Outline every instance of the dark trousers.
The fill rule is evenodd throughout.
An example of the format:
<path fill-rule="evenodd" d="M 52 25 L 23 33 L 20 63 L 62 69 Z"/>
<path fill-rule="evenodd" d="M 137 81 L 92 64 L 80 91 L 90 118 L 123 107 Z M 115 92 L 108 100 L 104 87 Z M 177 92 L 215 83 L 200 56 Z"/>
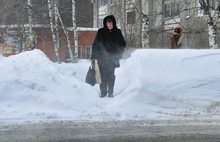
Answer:
<path fill-rule="evenodd" d="M 108 93 L 111 94 L 113 94 L 114 90 L 115 77 L 114 73 L 115 71 L 115 67 L 111 66 L 100 66 L 100 71 L 102 82 L 100 85 L 100 87 L 101 95 L 104 96 Z"/>

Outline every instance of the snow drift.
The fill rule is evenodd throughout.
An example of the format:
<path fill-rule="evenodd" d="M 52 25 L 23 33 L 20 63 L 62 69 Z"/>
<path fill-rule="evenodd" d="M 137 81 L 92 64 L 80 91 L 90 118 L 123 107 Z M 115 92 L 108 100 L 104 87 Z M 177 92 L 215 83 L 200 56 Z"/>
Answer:
<path fill-rule="evenodd" d="M 58 64 L 52 62 L 39 50 L 28 51 L 14 56 L 6 57 L 0 56 L 0 68 L 1 72 L 0 77 L 0 121 L 35 120 L 47 120 L 62 119 L 85 120 L 106 120 L 113 119 L 117 120 L 128 119 L 147 119 L 184 117 L 189 116 L 193 117 L 208 116 L 219 118 L 220 105 L 219 101 L 220 89 L 220 50 L 187 50 L 149 49 L 141 49 L 135 51 L 130 58 L 121 60 L 121 67 L 116 69 L 115 98 L 99 98 L 99 86 L 92 87 L 84 82 L 86 73 L 90 64 L 90 60 L 81 60 L 76 64 L 66 63 Z"/>

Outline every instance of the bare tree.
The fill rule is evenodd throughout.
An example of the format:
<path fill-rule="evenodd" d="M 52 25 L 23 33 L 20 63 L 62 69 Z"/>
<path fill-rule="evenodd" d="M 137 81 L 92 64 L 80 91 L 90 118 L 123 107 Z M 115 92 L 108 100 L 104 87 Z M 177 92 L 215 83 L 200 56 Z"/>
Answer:
<path fill-rule="evenodd" d="M 148 34 L 149 29 L 148 24 L 149 26 L 149 19 L 147 15 L 143 13 L 142 14 L 142 48 L 149 48 L 149 32 Z"/>
<path fill-rule="evenodd" d="M 218 20 L 220 17 L 220 3 L 218 3 L 218 5 L 214 3 L 215 4 L 211 4 L 211 1 L 209 0 L 199 0 L 200 6 L 201 4 L 201 9 L 204 10 L 205 19 L 206 19 L 208 26 L 209 43 L 210 47 L 211 48 L 215 49 L 218 48 L 217 39 L 217 24 Z M 214 0 L 213 2 L 215 2 Z"/>
<path fill-rule="evenodd" d="M 141 4 L 141 0 L 137 0 L 136 3 L 129 1 L 119 1 L 121 2 L 116 1 L 112 1 L 112 3 L 107 3 L 111 6 L 108 7 L 108 12 L 109 14 L 113 14 L 116 17 L 117 23 L 119 27 L 122 31 L 125 39 L 126 41 L 126 46 L 129 47 L 138 47 L 142 46 L 141 44 L 142 40 L 140 37 L 142 36 L 142 14 L 140 10 Z M 129 10 L 125 7 L 129 7 L 130 5 L 130 9 Z"/>
<path fill-rule="evenodd" d="M 169 47 L 169 39 L 174 27 L 179 26 L 184 27 L 184 35 L 183 33 L 184 40 L 184 44 L 183 44 L 185 48 L 206 48 L 210 45 L 210 48 L 218 48 L 217 41 L 217 26 L 219 18 L 219 2 L 217 5 L 217 0 L 190 0 L 186 1 L 182 0 L 164 0 L 155 0 L 154 2 L 150 2 L 149 6 L 150 12 L 147 16 L 151 17 L 150 18 L 150 26 L 149 30 L 150 34 L 150 45 L 156 48 L 159 46 L 165 47 L 163 46 Z M 205 14 L 201 14 L 203 10 Z M 156 42 L 155 39 L 159 39 Z M 163 37 L 159 36 L 163 35 Z"/>
<path fill-rule="evenodd" d="M 66 1 L 60 0 L 59 1 L 59 10 L 60 16 L 62 20 L 64 26 L 67 30 L 67 32 L 72 31 L 74 35 L 74 39 L 73 37 L 74 42 L 73 45 L 68 45 L 68 38 L 70 37 L 66 37 L 67 39 L 67 44 L 69 55 L 67 52 L 67 57 L 71 59 L 71 62 L 77 62 L 78 57 L 78 39 L 80 38 L 78 35 L 78 27 L 91 27 L 93 26 L 92 15 L 93 15 L 92 10 L 92 5 L 91 1 L 85 0 L 75 0 L 73 4 L 73 1 L 71 0 Z M 68 46 L 72 46 L 70 50 Z M 64 33 L 66 36 L 65 30 Z M 72 58 L 73 56 L 73 60 Z"/>
<path fill-rule="evenodd" d="M 72 0 L 72 20 L 73 24 L 74 38 L 75 49 L 74 52 L 74 58 L 75 62 L 79 62 L 77 61 L 78 57 L 78 34 L 76 22 L 76 17 L 75 4 L 75 0 Z"/>
<path fill-rule="evenodd" d="M 65 26 L 61 17 L 59 11 L 57 12 L 58 16 L 58 17 L 62 27 L 67 39 L 67 43 L 68 49 L 70 53 L 71 62 L 73 63 L 74 61 L 74 59 L 71 47 L 70 42 L 69 31 Z"/>
<path fill-rule="evenodd" d="M 48 0 L 48 6 L 50 21 L 51 30 L 52 34 L 53 40 L 55 51 L 56 56 L 57 58 L 57 62 L 60 63 L 61 63 L 60 52 L 59 39 L 60 41 L 59 36 L 58 26 L 57 11 L 57 7 L 56 0 L 54 1 L 55 3 L 54 2 L 55 10 L 54 14 L 55 16 L 55 23 L 53 22 L 52 11 L 51 0 Z"/>
<path fill-rule="evenodd" d="M 141 9 L 140 13 L 141 11 L 142 25 L 142 48 L 149 48 L 149 23 L 148 10 L 146 8 L 147 4 L 148 6 L 148 1 L 144 0 L 141 0 Z"/>
<path fill-rule="evenodd" d="M 19 53 L 25 50 L 26 49 L 27 41 L 26 43 L 28 36 L 29 38 L 28 32 L 26 29 L 27 24 L 28 22 L 27 1 L 25 0 L 17 1 L 13 0 L 9 1 L 3 0 L 1 2 L 0 8 L 1 10 L 4 14 L 1 15 L 1 25 L 5 30 L 4 34 L 7 45 L 12 48 L 16 49 Z"/>
<path fill-rule="evenodd" d="M 33 50 L 35 45 L 34 44 L 33 35 L 33 31 L 32 18 L 32 0 L 28 0 L 28 5 L 27 3 L 28 9 L 29 23 L 29 36 L 32 48 Z"/>
<path fill-rule="evenodd" d="M 34 49 L 34 45 L 45 40 L 52 40 L 54 44 L 54 48 L 57 60 L 60 64 L 61 54 L 59 42 L 67 43 L 69 49 L 71 61 L 74 55 L 74 62 L 77 62 L 78 54 L 78 40 L 77 25 L 85 27 L 92 27 L 92 6 L 91 1 L 85 0 L 76 0 L 77 2 L 70 0 L 66 1 L 60 0 L 18 0 L 0 0 L 0 12 L 5 14 L 0 14 L 0 24 L 5 30 L 4 35 L 5 39 L 9 39 L 8 42 L 12 41 L 17 45 L 8 43 L 11 48 L 16 48 L 18 52 L 26 51 L 27 44 L 31 44 Z M 70 44 L 69 30 L 74 30 L 75 50 L 70 50 L 71 42 Z M 37 31 L 38 27 L 45 28 L 50 27 L 53 36 L 48 35 L 45 30 L 45 32 Z M 66 39 L 58 36 L 62 33 L 61 26 L 66 36 Z M 39 34 L 38 38 L 39 37 L 45 37 L 43 38 L 34 39 L 38 36 L 33 36 Z M 12 37 L 15 40 L 11 40 Z M 71 52 L 76 51 L 73 53 Z"/>

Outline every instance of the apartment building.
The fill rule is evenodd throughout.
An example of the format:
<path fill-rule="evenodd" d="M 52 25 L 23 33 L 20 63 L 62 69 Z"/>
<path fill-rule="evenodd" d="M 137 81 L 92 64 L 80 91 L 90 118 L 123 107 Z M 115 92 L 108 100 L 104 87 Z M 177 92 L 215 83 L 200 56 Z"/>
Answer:
<path fill-rule="evenodd" d="M 155 48 L 170 48 L 170 35 L 172 34 L 173 30 L 176 26 L 180 26 L 184 28 L 183 37 L 183 48 L 193 48 L 198 49 L 205 48 L 209 48 L 209 42 L 208 27 L 206 17 L 203 10 L 200 5 L 199 0 L 154 0 L 149 3 L 149 14 L 150 20 L 149 29 L 149 35 L 150 47 Z M 218 14 L 217 8 L 220 2 L 219 0 L 209 0 L 211 15 Z M 218 19 L 217 30 L 217 42 L 220 43 L 220 27 Z"/>
<path fill-rule="evenodd" d="M 94 18 L 93 23 L 94 27 L 102 27 L 102 21 L 105 16 L 109 14 L 114 14 L 117 20 L 119 26 L 122 30 L 127 42 L 129 47 L 142 47 L 143 37 L 143 14 L 145 14 L 149 20 L 148 27 L 147 32 L 149 40 L 149 48 L 170 48 L 170 37 L 173 32 L 173 30 L 176 26 L 180 26 L 184 28 L 183 37 L 183 48 L 209 48 L 209 44 L 208 27 L 204 12 L 200 5 L 199 0 L 122 0 L 93 0 Z M 216 10 L 220 2 L 220 0 L 210 0 L 209 3 L 211 8 L 211 15 L 216 14 Z M 217 36 L 218 44 L 220 41 L 220 27 L 217 23 Z"/>

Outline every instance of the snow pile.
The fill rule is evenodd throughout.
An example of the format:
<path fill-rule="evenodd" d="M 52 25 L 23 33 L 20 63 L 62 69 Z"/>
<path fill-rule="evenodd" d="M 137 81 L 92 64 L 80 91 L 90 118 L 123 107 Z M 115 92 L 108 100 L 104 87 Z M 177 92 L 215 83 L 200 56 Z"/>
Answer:
<path fill-rule="evenodd" d="M 212 113 L 211 115 L 218 115 L 220 110 L 219 101 L 220 88 L 218 87 L 220 84 L 220 78 L 219 74 L 220 64 L 220 50 L 144 50 L 137 50 L 130 59 L 127 60 L 127 65 L 125 70 L 127 71 L 125 76 L 129 76 L 128 81 L 131 82 L 131 87 L 133 84 L 133 93 L 136 94 L 136 98 L 140 99 L 139 103 L 142 102 L 149 105 L 151 105 L 147 107 L 153 110 L 152 111 L 163 114 L 176 116 L 183 115 L 199 115 L 203 114 Z"/>
<path fill-rule="evenodd" d="M 57 64 L 52 62 L 39 50 L 25 52 L 14 56 L 6 57 L 0 56 L 0 66 L 1 70 L 0 79 L 0 121 L 17 120 L 46 120 L 63 119 L 86 120 L 105 120 L 114 119 L 118 120 L 127 119 L 175 118 L 175 116 L 181 117 L 190 116 L 211 116 L 219 119 L 220 104 L 219 101 L 220 88 L 220 78 L 219 74 L 220 66 L 220 50 L 189 50 L 141 49 L 135 51 L 129 59 L 125 60 L 121 60 L 121 67 L 116 69 L 115 98 L 99 98 L 99 86 L 92 87 L 84 82 L 85 76 L 90 64 L 89 60 L 81 60 L 76 64 L 65 63 Z"/>

